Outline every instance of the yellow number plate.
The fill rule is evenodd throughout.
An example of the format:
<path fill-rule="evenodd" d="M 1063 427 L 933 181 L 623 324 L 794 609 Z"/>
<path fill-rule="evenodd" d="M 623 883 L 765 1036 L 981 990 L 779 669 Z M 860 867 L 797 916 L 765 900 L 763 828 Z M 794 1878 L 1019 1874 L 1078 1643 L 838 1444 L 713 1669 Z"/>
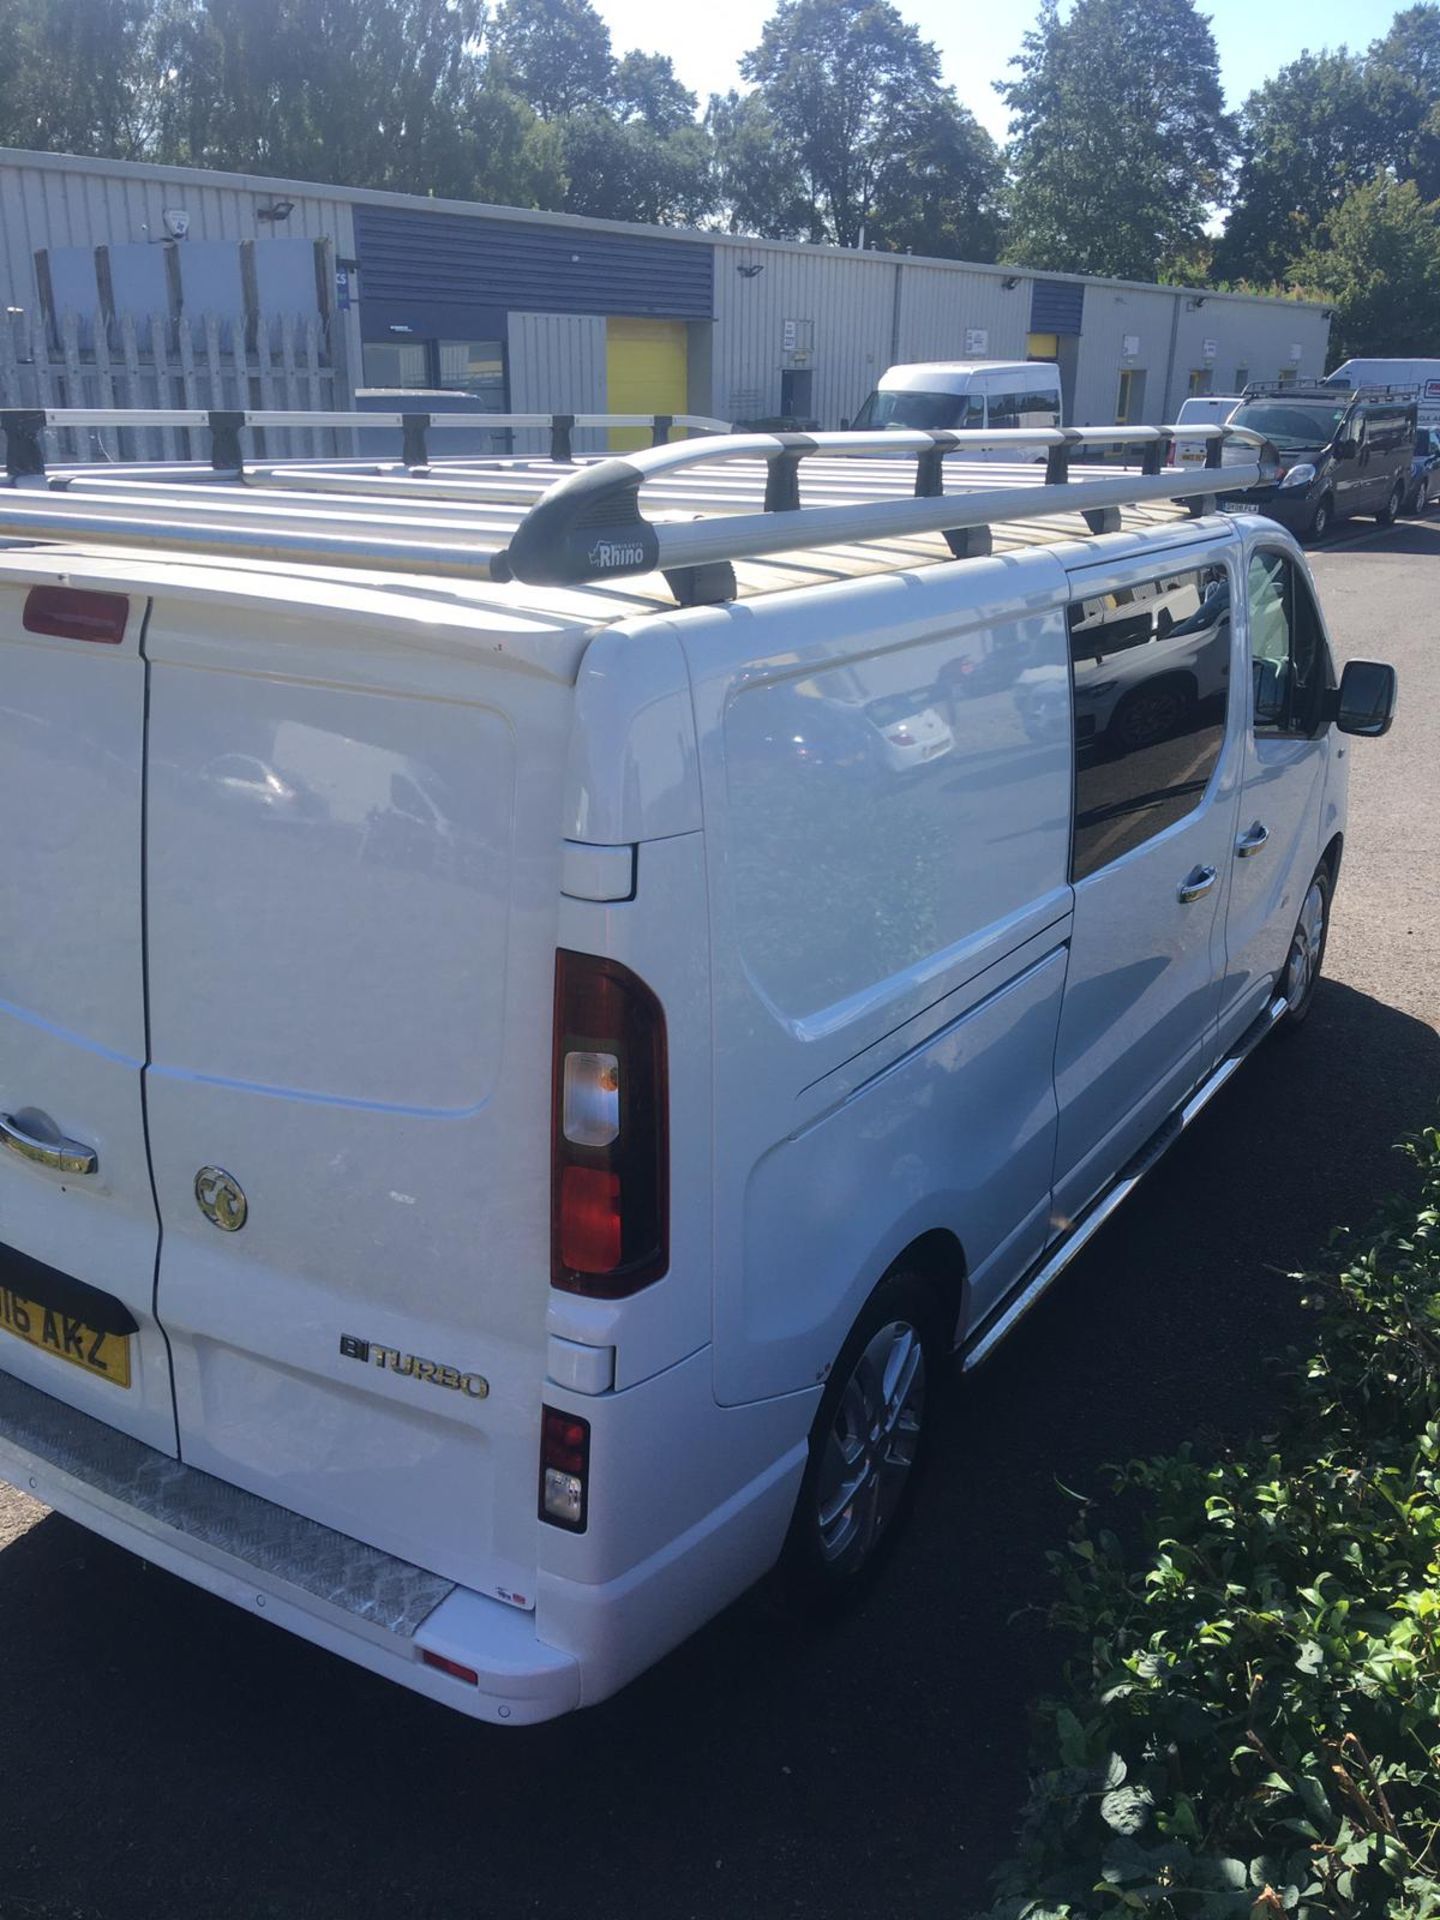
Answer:
<path fill-rule="evenodd" d="M 131 1383 L 129 1336 L 96 1331 L 72 1316 L 30 1300 L 0 1286 L 0 1329 L 95 1375 L 128 1389 Z"/>

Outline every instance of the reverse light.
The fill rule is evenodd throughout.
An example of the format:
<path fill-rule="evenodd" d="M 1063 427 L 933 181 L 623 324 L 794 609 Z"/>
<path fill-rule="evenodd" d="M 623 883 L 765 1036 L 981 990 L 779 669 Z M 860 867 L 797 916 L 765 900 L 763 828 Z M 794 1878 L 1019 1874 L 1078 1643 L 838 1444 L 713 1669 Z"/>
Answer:
<path fill-rule="evenodd" d="M 26 600 L 23 616 L 24 631 L 36 634 L 74 639 L 109 645 L 119 644 L 123 639 L 129 612 L 129 599 L 124 595 L 54 586 L 38 586 L 31 589 Z"/>
<path fill-rule="evenodd" d="M 587 1523 L 587 1481 L 589 1464 L 590 1426 L 587 1420 L 549 1407 L 542 1407 L 539 1510 L 540 1518 L 570 1531 L 584 1531 Z"/>
<path fill-rule="evenodd" d="M 552 1140 L 552 1283 L 561 1290 L 604 1298 L 625 1297 L 662 1276 L 668 1265 L 668 1098 L 666 1036 L 663 1012 L 654 994 L 631 971 L 610 960 L 561 950 L 556 957 Z"/>

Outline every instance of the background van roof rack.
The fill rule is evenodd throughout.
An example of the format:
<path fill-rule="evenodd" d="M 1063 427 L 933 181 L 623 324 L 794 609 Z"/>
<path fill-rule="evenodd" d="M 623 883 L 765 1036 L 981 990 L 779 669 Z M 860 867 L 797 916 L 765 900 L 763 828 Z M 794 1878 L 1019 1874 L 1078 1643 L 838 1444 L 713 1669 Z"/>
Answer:
<path fill-rule="evenodd" d="M 652 423 L 658 444 L 627 455 L 577 460 L 554 482 L 552 465 L 524 456 L 465 456 L 416 468 L 343 458 L 276 463 L 254 471 L 133 463 L 25 471 L 26 441 L 47 426 L 209 425 L 221 455 L 234 420 L 249 425 L 405 425 L 405 416 L 252 412 L 218 423 L 205 411 L 62 410 L 0 416 L 12 452 L 9 488 L 0 487 L 0 540 L 79 543 L 161 553 L 567 588 L 662 571 L 681 604 L 716 602 L 736 595 L 733 563 L 772 555 L 940 534 L 956 558 L 989 553 L 993 523 L 1075 513 L 1093 534 L 1117 530 L 1122 507 L 1174 500 L 1196 513 L 1279 475 L 1276 450 L 1254 433 L 1217 424 L 942 431 L 717 434 L 664 445 L 670 426 L 717 424 L 662 416 L 573 416 L 577 424 Z M 474 414 L 436 416 L 435 425 L 549 422 L 553 417 Z M 1205 445 L 1205 465 L 1165 468 L 1166 449 L 1174 440 Z M 1127 454 L 1139 467 L 1074 466 L 1091 452 Z M 965 455 L 996 451 L 1014 458 L 1002 466 L 967 461 Z"/>

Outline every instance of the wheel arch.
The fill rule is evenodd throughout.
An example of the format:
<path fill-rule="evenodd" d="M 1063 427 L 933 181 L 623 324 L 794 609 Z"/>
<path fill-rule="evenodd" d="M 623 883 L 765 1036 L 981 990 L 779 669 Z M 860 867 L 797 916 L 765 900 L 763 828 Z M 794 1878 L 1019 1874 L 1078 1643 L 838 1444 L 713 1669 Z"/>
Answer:
<path fill-rule="evenodd" d="M 963 1247 L 953 1229 L 936 1227 L 917 1235 L 890 1261 L 872 1293 L 896 1272 L 904 1272 L 918 1278 L 934 1296 L 952 1345 L 958 1340 L 968 1270 Z"/>

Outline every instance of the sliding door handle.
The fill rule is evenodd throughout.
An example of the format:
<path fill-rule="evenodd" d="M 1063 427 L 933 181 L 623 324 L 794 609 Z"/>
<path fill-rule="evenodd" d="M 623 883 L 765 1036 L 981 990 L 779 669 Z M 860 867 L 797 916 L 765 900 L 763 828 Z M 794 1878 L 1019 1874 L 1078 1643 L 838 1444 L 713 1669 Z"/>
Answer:
<path fill-rule="evenodd" d="M 1215 886 L 1218 871 L 1212 866 L 1197 866 L 1177 888 L 1177 898 L 1182 905 L 1192 903 L 1205 895 Z"/>
<path fill-rule="evenodd" d="M 8 1114 L 0 1114 L 0 1146 L 35 1164 L 57 1171 L 75 1175 L 88 1175 L 95 1172 L 98 1164 L 94 1150 L 78 1142 L 61 1137 L 47 1138 L 33 1133 Z"/>

